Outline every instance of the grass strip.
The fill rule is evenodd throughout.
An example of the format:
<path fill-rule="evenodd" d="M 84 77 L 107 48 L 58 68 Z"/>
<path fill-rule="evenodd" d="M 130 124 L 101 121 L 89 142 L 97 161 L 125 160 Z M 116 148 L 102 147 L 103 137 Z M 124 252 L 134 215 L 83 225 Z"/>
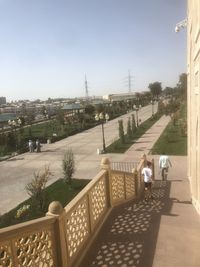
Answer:
<path fill-rule="evenodd" d="M 169 123 L 162 134 L 153 147 L 151 153 L 160 155 L 161 154 L 164 152 L 169 155 L 176 155 L 183 156 L 187 155 L 187 136 L 183 133 L 182 132 L 179 125 L 173 125 L 172 121 L 171 123 L 170 121 Z"/>
<path fill-rule="evenodd" d="M 187 155 L 187 106 L 184 102 L 182 104 L 179 111 L 177 112 L 177 116 L 176 120 L 171 120 L 163 132 L 160 137 L 154 145 L 151 152 L 152 154 L 156 154 L 160 155 L 164 152 L 169 155 L 174 155 L 183 156 Z"/>
<path fill-rule="evenodd" d="M 46 199 L 45 203 L 45 207 L 43 211 L 40 210 L 37 203 L 32 199 L 30 198 L 21 203 L 13 209 L 6 213 L 0 216 L 0 228 L 6 227 L 12 225 L 20 223 L 41 217 L 45 216 L 46 213 L 48 209 L 49 204 L 53 201 L 59 201 L 63 206 L 63 207 L 67 205 L 88 183 L 91 180 L 79 179 L 73 179 L 72 182 L 71 186 L 67 185 L 64 181 L 63 179 L 60 179 L 48 186 L 45 190 L 45 199 Z M 23 216 L 19 218 L 15 217 L 19 208 L 24 206 L 25 205 L 30 205 L 30 208 L 27 213 Z"/>
<path fill-rule="evenodd" d="M 106 148 L 106 153 L 123 153 L 127 150 L 149 129 L 160 119 L 162 115 L 160 114 L 155 114 L 154 116 L 148 119 L 139 125 L 139 126 L 132 135 L 132 137 L 133 138 L 129 139 L 126 133 L 125 138 L 125 142 L 123 143 L 121 143 L 120 139 L 115 140 L 113 143 Z"/>

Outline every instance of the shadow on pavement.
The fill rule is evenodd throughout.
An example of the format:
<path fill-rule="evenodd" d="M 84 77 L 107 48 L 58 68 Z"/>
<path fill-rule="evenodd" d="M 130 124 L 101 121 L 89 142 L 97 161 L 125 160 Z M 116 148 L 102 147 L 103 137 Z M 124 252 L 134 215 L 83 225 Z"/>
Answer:
<path fill-rule="evenodd" d="M 111 213 L 101 230 L 94 242 L 91 249 L 88 252 L 79 267 L 88 267 L 92 266 L 95 267 L 99 266 L 104 267 L 151 267 L 153 262 L 160 223 L 161 215 L 178 216 L 177 214 L 171 214 L 170 212 L 174 199 L 169 199 L 169 194 L 171 185 L 171 181 L 163 181 L 157 180 L 154 184 L 153 195 L 154 199 L 147 202 L 143 200 L 136 202 L 130 202 L 115 208 Z"/>

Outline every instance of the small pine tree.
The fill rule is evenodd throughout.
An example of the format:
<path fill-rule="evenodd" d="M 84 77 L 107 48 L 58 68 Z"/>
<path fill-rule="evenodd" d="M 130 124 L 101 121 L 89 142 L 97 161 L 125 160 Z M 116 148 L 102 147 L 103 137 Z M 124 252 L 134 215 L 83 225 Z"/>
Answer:
<path fill-rule="evenodd" d="M 120 141 L 122 144 L 125 143 L 125 137 L 124 133 L 123 120 L 118 120 L 119 128 L 119 137 Z"/>
<path fill-rule="evenodd" d="M 136 125 L 135 118 L 134 114 L 130 115 L 132 116 L 132 126 L 131 124 L 132 135 L 133 135 L 136 129 Z"/>
<path fill-rule="evenodd" d="M 131 124 L 130 117 L 128 118 L 127 127 L 127 134 L 129 141 L 132 137 L 132 135 Z"/>
<path fill-rule="evenodd" d="M 15 150 L 16 148 L 16 139 L 15 135 L 13 131 L 12 131 L 8 133 L 7 138 L 7 145 L 10 151 L 11 148 L 11 150 Z"/>
<path fill-rule="evenodd" d="M 69 149 L 65 152 L 64 157 L 62 163 L 64 177 L 64 181 L 68 184 L 71 184 L 72 180 L 73 173 L 75 172 L 75 164 L 73 151 L 70 149 Z"/>

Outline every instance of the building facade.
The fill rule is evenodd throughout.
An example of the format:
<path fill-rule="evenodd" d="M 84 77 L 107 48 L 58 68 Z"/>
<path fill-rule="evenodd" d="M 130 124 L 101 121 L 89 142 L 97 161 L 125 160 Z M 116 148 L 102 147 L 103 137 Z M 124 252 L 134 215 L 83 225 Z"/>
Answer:
<path fill-rule="evenodd" d="M 188 5 L 187 28 L 187 61 L 188 83 L 188 176 L 190 181 L 192 200 L 193 204 L 200 215 L 200 0 L 188 0 Z"/>
<path fill-rule="evenodd" d="M 6 104 L 6 97 L 0 97 L 0 105 Z"/>

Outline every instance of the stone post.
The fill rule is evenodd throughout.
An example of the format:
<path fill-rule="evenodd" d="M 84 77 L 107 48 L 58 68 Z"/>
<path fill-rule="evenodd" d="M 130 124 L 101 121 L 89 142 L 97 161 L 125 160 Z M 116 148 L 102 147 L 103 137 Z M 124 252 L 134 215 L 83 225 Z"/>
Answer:
<path fill-rule="evenodd" d="M 55 230 L 55 238 L 56 242 L 55 247 L 57 252 L 57 256 L 58 266 L 61 267 L 69 267 L 69 258 L 67 248 L 66 240 L 65 235 L 66 235 L 65 230 L 65 224 L 64 219 L 65 211 L 59 201 L 54 201 L 52 202 L 51 202 L 48 208 L 48 213 L 47 211 L 46 216 L 52 216 L 57 218 L 56 222 L 54 230 Z"/>
<path fill-rule="evenodd" d="M 152 170 L 152 179 L 155 180 L 155 166 L 154 159 L 151 160 Z"/>
<path fill-rule="evenodd" d="M 101 161 L 100 168 L 101 166 L 101 170 L 103 170 L 107 171 L 106 178 L 106 185 L 107 199 L 108 207 L 111 207 L 112 205 L 112 188 L 111 173 L 110 160 L 108 158 L 104 157 L 103 157 Z"/>
<path fill-rule="evenodd" d="M 137 170 L 134 168 L 132 170 L 134 182 L 135 184 L 135 198 L 138 198 L 139 192 L 139 183 Z"/>
<path fill-rule="evenodd" d="M 146 154 L 143 154 L 141 158 L 142 159 L 144 160 L 144 168 L 147 164 L 147 158 Z"/>

